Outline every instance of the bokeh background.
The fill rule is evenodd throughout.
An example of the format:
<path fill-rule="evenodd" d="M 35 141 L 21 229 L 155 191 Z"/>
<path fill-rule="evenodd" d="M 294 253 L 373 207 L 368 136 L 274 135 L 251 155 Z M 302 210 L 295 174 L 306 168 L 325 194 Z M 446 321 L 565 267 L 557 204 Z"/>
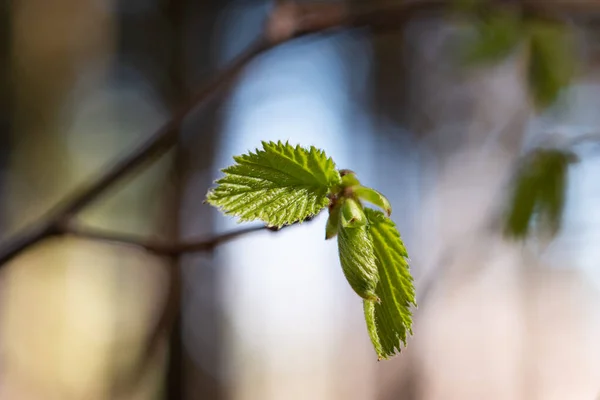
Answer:
<path fill-rule="evenodd" d="M 91 226 L 162 239 L 205 237 L 240 227 L 202 202 L 207 189 L 233 156 L 256 148 L 262 140 L 282 140 L 324 148 L 340 167 L 354 169 L 364 183 L 387 194 L 394 208 L 393 215 L 409 251 L 417 288 L 414 335 L 400 356 L 378 363 L 364 325 L 361 300 L 352 292 L 341 273 L 335 241 L 323 241 L 325 217 L 276 233 L 262 231 L 219 246 L 215 251 L 182 257 L 177 264 L 134 248 L 71 238 L 49 239 L 11 262 L 0 274 L 0 399 L 183 399 L 284 400 L 306 399 L 499 400 L 600 400 L 600 211 L 600 161 L 596 145 L 578 147 L 582 161 L 571 172 L 564 228 L 554 241 L 506 242 L 496 224 L 516 160 L 533 143 L 548 132 L 566 137 L 600 131 L 599 33 L 593 18 L 578 27 L 582 68 L 576 82 L 564 93 L 558 106 L 536 115 L 528 100 L 523 59 L 517 55 L 491 67 L 465 68 L 455 57 L 466 27 L 441 16 L 423 15 L 395 33 L 376 36 L 363 29 L 310 36 L 276 48 L 252 62 L 229 94 L 188 115 L 177 148 L 114 187 L 77 218 Z M 0 230 L 4 239 L 38 219 L 75 188 L 91 180 L 155 131 L 188 96 L 260 35 L 272 2 L 255 0 L 5 0 L 0 3 Z M 180 314 L 136 379 L 128 379 L 164 309 L 173 296 L 181 299 Z"/>

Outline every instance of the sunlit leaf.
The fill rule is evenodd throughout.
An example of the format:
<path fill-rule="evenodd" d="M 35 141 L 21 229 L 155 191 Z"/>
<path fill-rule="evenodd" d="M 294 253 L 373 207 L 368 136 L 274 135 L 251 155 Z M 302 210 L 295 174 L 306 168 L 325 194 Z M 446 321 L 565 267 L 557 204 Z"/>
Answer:
<path fill-rule="evenodd" d="M 263 142 L 263 149 L 233 158 L 237 163 L 224 169 L 225 176 L 216 181 L 217 186 L 208 192 L 206 201 L 222 210 L 225 214 L 237 216 L 243 221 L 259 219 L 272 226 L 278 227 L 304 220 L 327 207 L 329 212 L 326 228 L 325 239 L 338 238 L 338 249 L 342 270 L 351 288 L 363 299 L 365 319 L 368 331 L 379 359 L 386 359 L 399 352 L 412 330 L 412 316 L 411 307 L 416 305 L 413 281 L 409 269 L 406 251 L 395 225 L 384 213 L 363 207 L 362 199 L 382 208 L 389 215 L 392 209 L 389 201 L 379 192 L 361 185 L 354 172 L 350 170 L 336 170 L 333 161 L 325 156 L 324 152 L 313 147 L 309 149 L 293 147 L 286 143 Z"/>
<path fill-rule="evenodd" d="M 209 191 L 206 201 L 212 205 L 220 208 L 225 214 L 239 217 L 240 221 L 261 220 L 271 226 L 279 227 L 301 221 L 320 212 L 329 202 L 327 195 L 330 188 L 341 183 L 341 179 L 333 161 L 326 156 L 324 152 L 313 147 L 306 149 L 299 146 L 294 147 L 287 143 L 263 142 L 263 149 L 243 155 L 234 157 L 236 164 L 222 170 L 226 176 L 216 181 L 217 187 Z"/>
<path fill-rule="evenodd" d="M 364 309 L 367 326 L 371 340 L 378 355 L 379 359 L 386 359 L 401 351 L 402 344 L 406 344 L 407 335 L 412 334 L 412 306 L 416 306 L 414 283 L 409 268 L 407 252 L 395 224 L 380 211 L 365 208 L 365 213 L 369 222 L 369 235 L 373 244 L 379 276 L 379 281 L 375 293 L 381 302 L 373 303 L 365 302 Z"/>

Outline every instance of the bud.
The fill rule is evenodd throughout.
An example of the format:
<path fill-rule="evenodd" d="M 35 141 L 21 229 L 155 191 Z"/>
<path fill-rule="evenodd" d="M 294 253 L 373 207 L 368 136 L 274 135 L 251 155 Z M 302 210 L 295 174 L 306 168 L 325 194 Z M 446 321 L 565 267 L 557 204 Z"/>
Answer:
<path fill-rule="evenodd" d="M 351 288 L 362 298 L 366 300 L 379 302 L 379 299 L 375 293 L 376 288 L 379 281 L 379 277 L 373 245 L 367 230 L 367 226 L 362 226 L 355 228 L 347 228 L 340 226 L 338 232 L 338 247 L 340 260 L 344 274 Z"/>
<path fill-rule="evenodd" d="M 346 198 L 342 200 L 341 213 L 341 223 L 342 227 L 347 228 L 355 228 L 364 226 L 368 223 L 362 207 L 359 202 L 352 198 Z"/>

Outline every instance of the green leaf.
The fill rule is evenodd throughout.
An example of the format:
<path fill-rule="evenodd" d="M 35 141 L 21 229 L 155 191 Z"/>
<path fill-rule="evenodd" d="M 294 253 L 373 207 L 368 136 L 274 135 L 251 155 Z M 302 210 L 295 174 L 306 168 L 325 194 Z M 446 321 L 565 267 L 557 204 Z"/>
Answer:
<path fill-rule="evenodd" d="M 512 198 L 507 214 L 504 232 L 505 236 L 523 240 L 530 232 L 532 227 L 536 225 L 542 230 L 546 230 L 553 236 L 559 231 L 564 207 L 568 173 L 568 166 L 572 163 L 578 161 L 576 156 L 573 152 L 551 149 L 538 149 L 527 156 L 517 175 L 514 186 Z"/>
<path fill-rule="evenodd" d="M 384 356 L 385 352 L 382 346 L 382 342 L 379 336 L 377 324 L 376 311 L 376 307 L 377 303 L 372 301 L 368 301 L 364 300 L 363 303 L 363 307 L 368 333 L 372 343 L 378 356 L 378 361 L 385 357 Z"/>
<path fill-rule="evenodd" d="M 313 147 L 307 149 L 280 142 L 262 142 L 263 149 L 243 155 L 234 157 L 236 164 L 222 170 L 226 176 L 216 181 L 217 187 L 208 192 L 206 202 L 220 208 L 225 214 L 239 217 L 240 221 L 262 220 L 270 226 L 280 227 L 300 221 L 317 214 L 330 203 L 327 197 L 330 188 L 340 184 L 341 179 L 333 161 L 323 151 Z"/>
<path fill-rule="evenodd" d="M 385 211 L 388 217 L 390 216 L 392 211 L 391 205 L 386 197 L 382 194 L 374 189 L 362 186 L 354 187 L 352 189 L 355 195 L 361 199 L 373 204 L 379 207 Z"/>
<path fill-rule="evenodd" d="M 529 85 L 533 98 L 537 106 L 542 108 L 554 104 L 562 89 L 569 84 L 575 73 L 575 64 L 576 56 L 574 52 L 575 47 L 571 31 L 564 25 L 552 22 L 535 20 L 530 22 L 528 26 L 530 34 Z"/>
<path fill-rule="evenodd" d="M 342 201 L 341 210 L 341 226 L 345 228 L 354 228 L 364 226 L 366 225 L 367 221 L 361 205 L 353 198 L 344 198 L 340 200 Z"/>
<path fill-rule="evenodd" d="M 521 42 L 524 33 L 522 20 L 518 14 L 511 10 L 505 10 L 499 9 L 487 14 L 483 19 L 479 20 L 476 26 L 476 36 L 469 44 L 466 54 L 466 62 L 473 64 L 482 64 L 498 62 L 510 55 Z"/>
<path fill-rule="evenodd" d="M 387 359 L 400 352 L 402 344 L 406 344 L 407 335 L 412 333 L 412 314 L 411 307 L 416 305 L 414 283 L 409 269 L 407 253 L 395 224 L 380 211 L 364 209 L 369 223 L 369 234 L 374 249 L 378 271 L 379 281 L 375 292 L 380 301 L 379 303 L 364 302 L 365 317 L 370 337 L 379 359 Z"/>
<path fill-rule="evenodd" d="M 367 229 L 367 225 L 351 228 L 347 228 L 340 225 L 338 231 L 338 248 L 340 260 L 345 277 L 353 290 L 362 298 L 369 301 L 378 301 L 379 299 L 375 293 L 375 289 L 379 280 L 373 245 Z"/>

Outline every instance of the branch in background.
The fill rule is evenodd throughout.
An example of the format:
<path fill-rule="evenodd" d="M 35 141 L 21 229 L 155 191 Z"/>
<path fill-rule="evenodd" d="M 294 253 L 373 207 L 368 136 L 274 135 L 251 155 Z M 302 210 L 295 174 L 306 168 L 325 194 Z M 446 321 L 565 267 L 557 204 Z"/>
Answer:
<path fill-rule="evenodd" d="M 206 238 L 175 243 L 170 243 L 160 240 L 154 240 L 133 235 L 92 228 L 71 223 L 61 224 L 58 234 L 65 235 L 83 239 L 111 243 L 136 247 L 161 256 L 175 256 L 194 253 L 211 251 L 218 246 L 254 232 L 266 231 L 277 232 L 292 225 L 285 226 L 280 229 L 269 227 L 264 225 L 247 227 L 234 230 Z M 311 220 L 307 219 L 302 222 L 307 222 Z"/>
<path fill-rule="evenodd" d="M 152 242 L 133 236 L 113 233 L 70 225 L 64 225 L 65 234 L 86 239 L 105 241 L 134 246 L 162 255 L 168 255 L 173 257 L 194 252 L 211 251 L 217 246 L 253 232 L 268 231 L 276 232 L 293 225 L 284 226 L 280 229 L 263 226 L 258 226 L 243 228 L 220 234 L 201 240 L 191 241 L 175 244 L 171 244 Z M 180 301 L 179 294 L 181 283 L 180 275 L 177 273 L 172 275 L 171 279 L 174 279 L 168 287 L 170 295 L 166 296 L 166 301 L 156 324 L 151 330 L 140 355 L 130 373 L 122 377 L 115 385 L 115 392 L 127 397 L 131 390 L 135 390 L 137 384 L 144 375 L 147 363 L 155 356 L 162 336 L 172 328 L 179 314 Z M 316 217 L 309 217 L 302 222 L 309 222 Z"/>
<path fill-rule="evenodd" d="M 233 61 L 174 114 L 172 118 L 146 141 L 106 171 L 102 173 L 98 179 L 69 196 L 45 217 L 7 241 L 0 246 L 0 269 L 22 252 L 46 238 L 62 234 L 61 224 L 92 203 L 109 188 L 127 174 L 171 149 L 179 138 L 179 129 L 187 115 L 192 111 L 212 99 L 216 94 L 224 92 L 254 58 L 275 46 L 286 42 L 294 38 L 338 28 L 370 27 L 375 33 L 389 29 L 400 30 L 407 19 L 423 12 L 453 11 L 453 2 L 441 0 L 424 0 L 387 5 L 375 8 L 370 6 L 351 9 L 345 4 L 325 4 L 317 2 L 296 4 L 288 1 L 278 2 L 268 20 L 264 35 Z M 526 4 L 542 15 L 553 15 L 562 14 L 582 18 L 600 10 L 600 5 L 595 3 L 567 3 L 553 4 L 543 1 L 531 1 Z"/>
<path fill-rule="evenodd" d="M 572 148 L 582 144 L 596 144 L 600 143 L 600 132 L 591 132 L 593 133 L 588 133 L 576 136 L 572 138 L 567 139 L 565 147 L 568 148 Z"/>
<path fill-rule="evenodd" d="M 572 135 L 559 132 L 552 132 L 550 133 L 545 133 L 535 140 L 528 148 L 530 152 L 537 149 L 543 149 L 547 148 L 569 150 L 574 151 L 576 147 L 588 144 L 595 145 L 600 144 L 600 132 L 589 132 L 576 135 Z"/>

